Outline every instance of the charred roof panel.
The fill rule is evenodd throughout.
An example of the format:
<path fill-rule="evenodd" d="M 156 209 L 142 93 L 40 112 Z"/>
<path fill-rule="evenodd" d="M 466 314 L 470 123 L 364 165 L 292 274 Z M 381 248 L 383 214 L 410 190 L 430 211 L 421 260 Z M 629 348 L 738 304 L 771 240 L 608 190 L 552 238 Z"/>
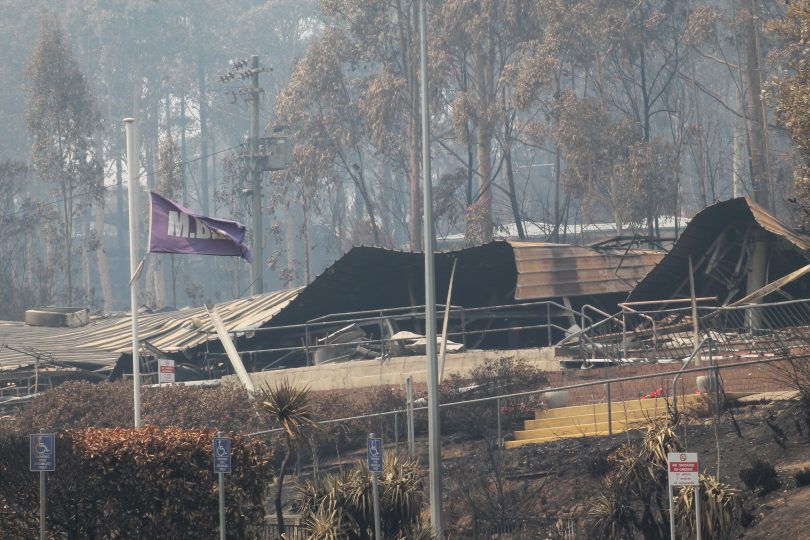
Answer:
<path fill-rule="evenodd" d="M 113 317 L 96 317 L 86 326 L 74 329 L 50 327 L 33 327 L 18 323 L 0 323 L 0 370 L 16 369 L 33 366 L 38 356 L 42 361 L 68 366 L 110 370 L 123 354 L 131 354 L 131 316 L 126 315 Z M 189 349 L 211 341 L 219 341 L 204 307 L 161 313 L 139 315 L 139 339 L 148 341 L 160 350 L 170 353 Z M 302 289 L 296 289 L 270 293 L 217 304 L 217 308 L 228 330 L 257 328 L 271 319 L 287 306 L 292 299 L 296 298 Z"/>
<path fill-rule="evenodd" d="M 618 293 L 627 293 L 661 260 L 663 253 L 654 251 L 634 251 L 602 250 L 586 247 L 547 243 L 511 242 L 518 271 L 515 300 L 533 300 L 537 299 Z"/>
<path fill-rule="evenodd" d="M 633 290 L 629 296 L 628 301 L 660 300 L 672 298 L 679 294 L 688 295 L 688 264 L 691 255 L 697 280 L 702 278 L 699 270 L 718 243 L 730 244 L 724 235 L 734 232 L 734 243 L 744 241 L 747 229 L 762 229 L 770 234 L 769 243 L 780 248 L 780 256 L 772 255 L 769 260 L 769 275 L 771 280 L 778 278 L 810 260 L 810 238 L 791 229 L 748 197 L 732 199 L 715 204 L 698 213 L 689 223 L 671 251 L 661 261 Z M 728 249 L 729 257 L 739 261 L 744 256 L 739 249 L 733 250 Z M 703 294 L 713 294 L 708 283 L 703 289 Z M 719 301 L 728 301 L 732 298 L 720 298 Z M 743 294 L 742 290 L 736 293 L 737 298 Z"/>

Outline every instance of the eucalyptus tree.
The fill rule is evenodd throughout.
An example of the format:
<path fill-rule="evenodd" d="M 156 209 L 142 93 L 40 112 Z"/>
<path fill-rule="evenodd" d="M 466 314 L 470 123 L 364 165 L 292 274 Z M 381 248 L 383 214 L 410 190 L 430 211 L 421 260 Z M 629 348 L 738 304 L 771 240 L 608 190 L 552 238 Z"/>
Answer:
<path fill-rule="evenodd" d="M 92 199 L 98 197 L 102 186 L 101 164 L 97 154 L 95 136 L 100 126 L 97 108 L 86 79 L 66 43 L 60 25 L 46 15 L 41 22 L 38 42 L 29 60 L 26 71 L 30 85 L 25 117 L 33 141 L 32 152 L 33 162 L 39 177 L 55 187 L 62 220 L 63 267 L 66 278 L 66 302 L 72 304 L 74 291 L 73 278 L 73 250 L 76 231 L 74 225 L 78 216 Z"/>
<path fill-rule="evenodd" d="M 779 74 L 772 82 L 772 89 L 776 97 L 778 120 L 789 132 L 795 148 L 796 156 L 793 167 L 794 196 L 792 200 L 801 213 L 800 222 L 805 229 L 810 221 L 810 110 L 807 105 L 807 98 L 810 93 L 810 67 L 807 62 L 807 44 L 810 39 L 810 1 L 802 0 L 790 4 L 786 18 L 782 21 L 771 23 L 769 28 L 771 35 L 777 39 L 778 48 L 773 51 L 771 58 L 779 68 Z"/>

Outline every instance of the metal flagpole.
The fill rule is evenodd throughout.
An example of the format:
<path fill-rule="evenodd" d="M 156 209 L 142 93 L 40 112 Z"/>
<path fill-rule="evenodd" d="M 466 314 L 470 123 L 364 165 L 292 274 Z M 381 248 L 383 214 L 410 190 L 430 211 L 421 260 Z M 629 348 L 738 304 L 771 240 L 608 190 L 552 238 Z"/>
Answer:
<path fill-rule="evenodd" d="M 137 184 L 140 170 L 137 122 L 134 118 L 124 118 L 126 133 L 128 185 L 129 237 L 130 271 L 130 288 L 132 331 L 132 353 L 134 397 L 134 424 L 136 429 L 141 427 L 141 402 L 140 379 L 139 348 L 138 313 L 137 299 L 138 293 L 137 275 L 138 271 L 138 249 L 137 240 L 138 236 L 137 207 Z"/>
<path fill-rule="evenodd" d="M 434 532 L 438 537 L 443 537 L 442 510 L 441 457 L 441 439 L 438 386 L 438 367 L 436 347 L 436 316 L 434 262 L 434 241 L 432 211 L 430 149 L 430 123 L 428 103 L 426 0 L 420 0 L 420 58 L 422 137 L 423 219 L 425 274 L 425 304 L 426 354 L 428 367 L 429 474 L 431 525 Z"/>

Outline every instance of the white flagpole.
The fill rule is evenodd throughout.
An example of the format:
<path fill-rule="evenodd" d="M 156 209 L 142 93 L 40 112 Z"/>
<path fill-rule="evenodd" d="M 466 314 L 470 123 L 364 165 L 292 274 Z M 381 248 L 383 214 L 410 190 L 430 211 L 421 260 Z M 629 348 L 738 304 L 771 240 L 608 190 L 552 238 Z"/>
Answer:
<path fill-rule="evenodd" d="M 136 429 L 141 428 L 141 398 L 139 352 L 138 307 L 137 303 L 138 289 L 138 266 L 139 262 L 137 241 L 138 237 L 137 184 L 140 170 L 137 122 L 134 118 L 124 118 L 126 134 L 128 185 L 129 239 L 130 267 L 131 276 L 130 287 L 132 331 L 132 352 L 134 396 L 134 424 Z"/>

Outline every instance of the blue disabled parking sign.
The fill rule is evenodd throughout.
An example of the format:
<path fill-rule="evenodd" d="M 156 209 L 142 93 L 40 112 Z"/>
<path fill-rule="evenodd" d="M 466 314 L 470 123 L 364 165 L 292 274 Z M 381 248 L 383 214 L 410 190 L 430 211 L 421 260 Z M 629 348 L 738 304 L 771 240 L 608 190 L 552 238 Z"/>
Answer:
<path fill-rule="evenodd" d="M 214 473 L 231 473 L 231 439 L 224 437 L 216 437 L 214 440 L 213 450 L 214 468 Z"/>
<path fill-rule="evenodd" d="M 383 471 L 383 443 L 382 438 L 369 437 L 368 440 L 367 456 L 369 472 L 376 473 Z"/>
<path fill-rule="evenodd" d="M 56 458 L 55 451 L 55 438 L 54 434 L 48 434 L 40 433 L 30 435 L 30 471 L 34 472 L 55 471 Z"/>

